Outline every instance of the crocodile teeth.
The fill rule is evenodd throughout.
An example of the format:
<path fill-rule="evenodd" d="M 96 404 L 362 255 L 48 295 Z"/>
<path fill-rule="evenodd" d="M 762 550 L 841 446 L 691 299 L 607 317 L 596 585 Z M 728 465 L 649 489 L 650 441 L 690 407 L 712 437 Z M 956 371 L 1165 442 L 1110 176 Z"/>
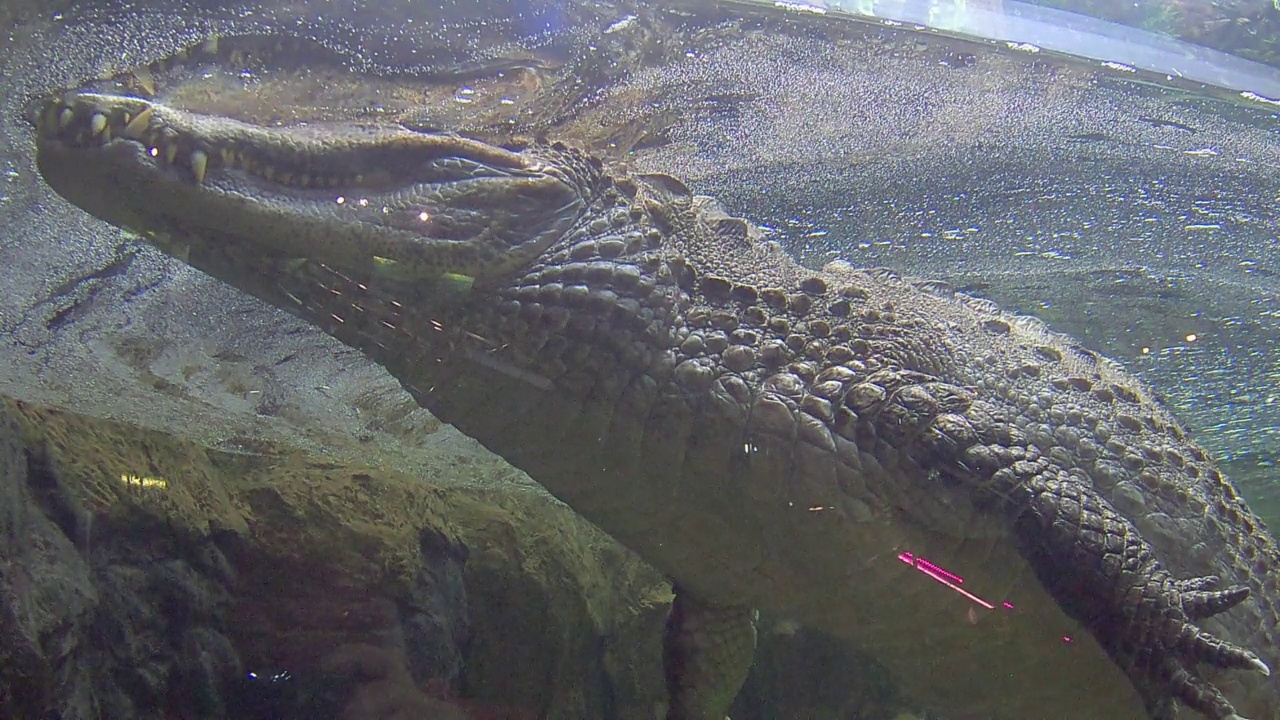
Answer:
<path fill-rule="evenodd" d="M 173 164 L 176 158 L 177 150 L 177 146 L 174 144 L 167 144 L 164 148 L 165 162 L 170 165 Z"/>
<path fill-rule="evenodd" d="M 195 179 L 198 184 L 203 183 L 207 168 L 208 158 L 205 152 L 197 150 L 191 153 L 190 160 L 191 166 Z"/>
<path fill-rule="evenodd" d="M 57 120 L 59 129 L 65 129 L 70 126 L 75 117 L 75 113 L 71 108 L 67 107 L 62 109 L 58 116 Z"/>
<path fill-rule="evenodd" d="M 107 119 L 104 114 L 96 112 L 92 114 L 90 121 L 90 128 L 93 135 L 96 136 L 101 135 L 107 126 Z"/>
<path fill-rule="evenodd" d="M 134 71 L 133 78 L 138 87 L 148 96 L 154 96 L 156 92 L 155 78 L 149 68 L 143 67 Z"/>
<path fill-rule="evenodd" d="M 140 112 L 132 119 L 127 124 L 122 132 L 122 136 L 134 139 L 141 139 L 143 134 L 148 127 L 153 110 L 149 107 Z"/>

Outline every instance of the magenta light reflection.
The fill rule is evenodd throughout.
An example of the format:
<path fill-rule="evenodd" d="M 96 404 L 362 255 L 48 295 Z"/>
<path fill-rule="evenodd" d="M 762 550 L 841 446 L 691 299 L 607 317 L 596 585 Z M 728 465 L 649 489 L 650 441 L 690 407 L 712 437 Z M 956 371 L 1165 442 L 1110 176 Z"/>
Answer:
<path fill-rule="evenodd" d="M 994 609 L 995 605 L 975 595 L 960 587 L 963 582 L 963 578 L 909 552 L 902 552 L 898 554 L 898 559 L 977 604 L 987 609 Z M 1013 609 L 1013 605 L 1006 601 L 1001 604 L 1007 609 Z"/>
<path fill-rule="evenodd" d="M 956 575 L 945 570 L 923 558 L 915 557 L 916 565 L 938 575 L 942 576 L 955 583 L 963 583 L 963 579 Z"/>

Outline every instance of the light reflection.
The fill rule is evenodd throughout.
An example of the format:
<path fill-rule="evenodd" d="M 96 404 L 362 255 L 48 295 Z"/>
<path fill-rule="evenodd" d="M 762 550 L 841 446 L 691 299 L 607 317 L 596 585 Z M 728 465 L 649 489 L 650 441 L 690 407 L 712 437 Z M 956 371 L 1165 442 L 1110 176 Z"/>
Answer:
<path fill-rule="evenodd" d="M 899 560 L 923 573 L 938 582 L 944 585 L 980 606 L 987 609 L 995 609 L 995 605 L 960 587 L 963 582 L 963 578 L 940 567 L 925 559 L 908 552 L 902 552 L 897 555 Z M 1012 604 L 1006 602 L 1002 605 L 1007 609 L 1013 609 Z"/>
<path fill-rule="evenodd" d="M 125 485 L 138 488 L 149 488 L 164 489 L 168 487 L 168 483 L 167 479 L 161 477 L 147 476 L 142 476 L 131 474 L 120 474 L 120 481 Z"/>

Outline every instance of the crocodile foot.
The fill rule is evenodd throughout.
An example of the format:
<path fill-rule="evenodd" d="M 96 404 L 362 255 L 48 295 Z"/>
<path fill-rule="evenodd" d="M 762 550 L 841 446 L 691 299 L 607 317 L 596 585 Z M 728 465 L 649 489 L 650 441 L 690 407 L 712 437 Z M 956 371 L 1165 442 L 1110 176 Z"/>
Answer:
<path fill-rule="evenodd" d="M 1270 675 L 1270 669 L 1255 654 L 1204 631 L 1194 623 L 1227 610 L 1244 601 L 1250 589 L 1240 585 L 1218 590 L 1218 577 L 1175 579 L 1164 569 L 1134 525 L 1113 508 L 1086 480 L 1053 471 L 1038 473 L 1019 486 L 1023 495 L 1016 527 L 1026 553 L 1043 584 L 1069 614 L 1084 623 L 1140 693 L 1153 720 L 1170 720 L 1176 716 L 1176 700 L 1213 720 L 1242 720 L 1224 694 L 1197 671 L 1200 663 L 1224 669 L 1246 669 Z"/>

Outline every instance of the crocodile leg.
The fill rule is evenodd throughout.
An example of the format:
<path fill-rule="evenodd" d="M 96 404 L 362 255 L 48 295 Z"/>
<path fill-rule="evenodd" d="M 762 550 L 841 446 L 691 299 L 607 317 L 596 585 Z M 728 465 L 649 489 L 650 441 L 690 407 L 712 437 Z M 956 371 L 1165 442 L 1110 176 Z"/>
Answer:
<path fill-rule="evenodd" d="M 1163 568 L 1137 530 L 1083 479 L 1045 466 L 1019 483 L 1013 506 L 1022 506 L 1014 527 L 1040 580 L 1066 611 L 1086 624 L 1116 664 L 1127 674 L 1146 703 L 1149 714 L 1157 720 L 1174 718 L 1173 699 L 1215 720 L 1228 720 L 1240 717 L 1223 694 L 1196 671 L 1198 662 L 1227 669 L 1253 669 L 1269 675 L 1269 669 L 1256 655 L 1203 631 L 1193 621 L 1226 611 L 1248 597 L 1248 588 L 1240 585 L 1216 591 L 1217 577 L 1176 580 Z"/>
<path fill-rule="evenodd" d="M 752 663 L 756 642 L 756 612 L 747 608 L 702 603 L 677 586 L 664 633 L 664 663 L 669 696 L 668 720 L 723 720 L 746 677 Z"/>
<path fill-rule="evenodd" d="M 1195 622 L 1231 609 L 1250 595 L 1246 585 L 1217 589 L 1218 577 L 1174 578 L 1163 566 L 1137 526 L 1111 505 L 1081 468 L 1043 454 L 1000 409 L 980 400 L 969 401 L 963 388 L 932 381 L 928 376 L 899 373 L 897 392 L 863 420 L 874 425 L 876 435 L 904 445 L 922 441 L 941 468 L 991 501 L 1008 517 L 1021 551 L 1046 589 L 1065 612 L 1084 624 L 1141 695 L 1152 720 L 1173 720 L 1178 700 L 1212 720 L 1242 720 L 1226 696 L 1199 672 L 1199 663 L 1225 669 L 1247 669 L 1270 675 L 1269 668 L 1255 654 L 1204 631 Z"/>

